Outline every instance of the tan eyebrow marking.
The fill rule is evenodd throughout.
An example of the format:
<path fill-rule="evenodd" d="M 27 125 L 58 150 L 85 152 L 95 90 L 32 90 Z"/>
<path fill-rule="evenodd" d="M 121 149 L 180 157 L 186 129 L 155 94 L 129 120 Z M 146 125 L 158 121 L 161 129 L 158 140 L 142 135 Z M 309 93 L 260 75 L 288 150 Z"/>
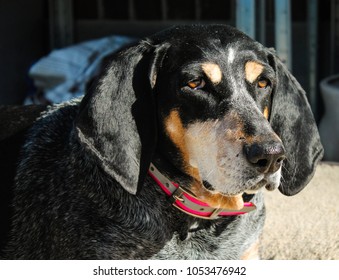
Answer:
<path fill-rule="evenodd" d="M 261 74 L 263 72 L 264 66 L 254 61 L 250 61 L 245 64 L 245 76 L 248 82 L 249 81 L 251 83 L 255 81 Z"/>
<path fill-rule="evenodd" d="M 204 63 L 203 65 L 202 63 L 202 68 L 205 73 L 207 76 L 212 82 L 212 83 L 217 84 L 221 82 L 222 78 L 222 72 L 219 66 L 220 65 L 218 65 L 214 63 Z"/>

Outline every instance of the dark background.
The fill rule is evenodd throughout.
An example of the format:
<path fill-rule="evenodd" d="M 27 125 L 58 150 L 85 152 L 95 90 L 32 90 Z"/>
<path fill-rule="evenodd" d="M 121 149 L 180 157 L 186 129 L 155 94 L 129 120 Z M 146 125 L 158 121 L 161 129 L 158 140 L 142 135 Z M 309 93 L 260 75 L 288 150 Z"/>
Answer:
<path fill-rule="evenodd" d="M 50 5 L 55 0 L 0 0 L 0 104 L 21 104 L 28 93 L 34 91 L 33 85 L 27 74 L 28 70 L 33 63 L 56 47 L 60 47 L 85 40 L 116 34 L 142 37 L 164 27 L 183 22 L 220 22 L 235 25 L 235 0 L 121 0 L 73 0 L 71 10 L 73 21 L 70 26 L 72 38 L 67 43 L 59 44 L 51 39 L 51 24 L 50 19 L 53 13 Z M 333 24 L 339 25 L 336 21 L 339 17 L 333 9 L 334 5 L 339 6 L 338 0 L 318 0 L 318 51 L 317 82 L 329 75 L 339 71 L 338 55 L 332 50 L 336 50 L 338 42 L 334 42 L 335 34 L 333 28 Z M 293 73 L 307 91 L 309 84 L 307 47 L 308 49 L 307 27 L 307 10 L 308 0 L 291 0 L 292 25 Z M 274 0 L 266 0 L 266 36 L 264 44 L 269 47 L 274 47 Z M 201 2 L 197 10 L 197 1 Z M 318 93 L 320 106 L 321 102 L 320 94 Z"/>

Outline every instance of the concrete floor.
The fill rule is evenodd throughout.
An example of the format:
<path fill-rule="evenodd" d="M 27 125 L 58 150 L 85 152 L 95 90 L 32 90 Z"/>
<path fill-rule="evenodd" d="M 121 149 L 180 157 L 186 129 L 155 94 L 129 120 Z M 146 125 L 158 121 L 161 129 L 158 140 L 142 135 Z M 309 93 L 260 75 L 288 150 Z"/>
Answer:
<path fill-rule="evenodd" d="M 334 259 L 339 260 L 339 164 L 322 162 L 317 169 L 315 175 L 308 186 L 296 196 L 290 197 L 283 196 L 279 191 L 269 192 L 265 193 L 267 212 L 267 217 L 261 245 L 261 259 L 288 259 L 292 260 L 296 259 L 313 260 L 313 259 L 330 260 Z"/>

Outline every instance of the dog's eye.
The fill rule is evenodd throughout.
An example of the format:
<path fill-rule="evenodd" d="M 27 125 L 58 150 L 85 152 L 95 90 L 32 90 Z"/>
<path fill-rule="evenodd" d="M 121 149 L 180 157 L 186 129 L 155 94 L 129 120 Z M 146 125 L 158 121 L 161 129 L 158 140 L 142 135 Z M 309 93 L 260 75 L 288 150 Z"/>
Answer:
<path fill-rule="evenodd" d="M 190 88 L 195 90 L 200 89 L 204 87 L 206 83 L 205 83 L 204 79 L 196 79 L 198 80 L 194 80 L 187 83 L 189 84 L 187 84 Z"/>
<path fill-rule="evenodd" d="M 266 89 L 270 84 L 270 81 L 268 79 L 262 78 L 259 80 L 258 80 L 257 84 L 258 88 L 262 89 Z"/>

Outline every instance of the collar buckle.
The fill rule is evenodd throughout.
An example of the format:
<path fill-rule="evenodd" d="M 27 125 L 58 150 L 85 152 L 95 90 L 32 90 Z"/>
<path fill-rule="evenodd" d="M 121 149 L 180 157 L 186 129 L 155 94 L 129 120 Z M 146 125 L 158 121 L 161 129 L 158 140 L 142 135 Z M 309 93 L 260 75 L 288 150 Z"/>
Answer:
<path fill-rule="evenodd" d="M 170 200 L 172 204 L 176 203 L 176 201 L 184 202 L 186 200 L 183 197 L 184 191 L 180 186 L 170 195 L 169 200 Z"/>

